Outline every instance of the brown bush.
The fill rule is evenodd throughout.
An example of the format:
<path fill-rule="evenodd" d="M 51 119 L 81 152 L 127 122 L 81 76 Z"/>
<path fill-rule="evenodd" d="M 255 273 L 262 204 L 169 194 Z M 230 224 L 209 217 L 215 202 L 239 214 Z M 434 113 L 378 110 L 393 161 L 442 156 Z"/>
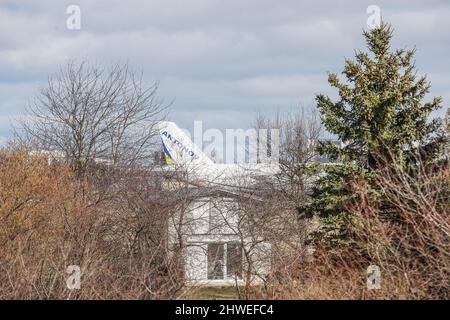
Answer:
<path fill-rule="evenodd" d="M 157 230 L 166 230 L 157 221 L 165 221 L 163 215 L 168 212 L 166 203 L 160 203 L 156 189 L 145 188 L 153 197 L 145 197 L 141 190 L 121 191 L 125 186 L 117 186 L 107 197 L 104 192 L 98 193 L 95 187 L 86 180 L 79 181 L 68 166 L 28 150 L 19 148 L 10 148 L 0 152 L 0 299 L 108 299 L 169 298 L 174 296 L 183 284 L 179 278 L 177 261 L 167 251 L 164 232 L 153 232 Z M 79 265 L 82 273 L 80 290 L 69 290 L 66 285 L 67 275 L 66 268 L 70 265 Z M 137 199 L 141 199 L 139 205 L 135 206 Z"/>
<path fill-rule="evenodd" d="M 277 299 L 449 299 L 450 267 L 450 251 L 449 247 L 450 233 L 449 199 L 450 169 L 447 162 L 443 160 L 429 164 L 418 158 L 413 170 L 407 170 L 396 161 L 384 165 L 377 174 L 376 185 L 377 189 L 384 197 L 374 196 L 373 189 L 363 182 L 355 181 L 352 186 L 353 190 L 358 196 L 358 200 L 348 205 L 347 210 L 356 216 L 357 223 L 352 227 L 356 230 L 355 246 L 346 250 L 340 250 L 339 257 L 329 255 L 327 251 L 317 247 L 312 256 L 299 251 L 290 251 L 288 259 L 284 258 L 274 261 L 274 273 L 265 292 L 262 297 Z M 367 286 L 367 269 L 369 265 L 377 265 L 381 272 L 381 288 L 369 290 Z"/>

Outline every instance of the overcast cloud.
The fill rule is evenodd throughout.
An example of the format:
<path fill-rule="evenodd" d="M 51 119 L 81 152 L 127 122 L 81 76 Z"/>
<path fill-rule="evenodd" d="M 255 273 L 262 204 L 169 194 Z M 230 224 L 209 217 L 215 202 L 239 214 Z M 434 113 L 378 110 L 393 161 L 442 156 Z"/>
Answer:
<path fill-rule="evenodd" d="M 340 73 L 345 57 L 353 57 L 353 50 L 364 48 L 362 32 L 367 20 L 366 8 L 373 3 L 382 9 L 384 19 L 395 27 L 394 47 L 417 47 L 416 63 L 420 74 L 427 74 L 432 84 L 432 95 L 442 95 L 445 107 L 450 106 L 450 4 L 447 0 L 437 1 L 376 1 L 224 0 L 186 0 L 182 1 L 160 0 L 95 0 L 38 0 L 0 0 L 0 142 L 11 134 L 11 119 L 19 117 L 28 101 L 34 97 L 49 75 L 57 71 L 61 65 L 72 59 L 85 59 L 106 65 L 116 62 L 128 62 L 134 69 L 143 70 L 146 81 L 160 80 L 159 96 L 168 102 L 173 101 L 169 118 L 190 129 L 194 120 L 204 120 L 204 127 L 231 128 L 248 127 L 257 112 L 270 114 L 276 110 L 291 110 L 302 107 L 309 108 L 314 107 L 314 95 L 319 93 L 336 94 L 327 84 L 327 71 Z M 81 30 L 67 30 L 66 25 L 66 7 L 75 3 L 81 7 Z"/>

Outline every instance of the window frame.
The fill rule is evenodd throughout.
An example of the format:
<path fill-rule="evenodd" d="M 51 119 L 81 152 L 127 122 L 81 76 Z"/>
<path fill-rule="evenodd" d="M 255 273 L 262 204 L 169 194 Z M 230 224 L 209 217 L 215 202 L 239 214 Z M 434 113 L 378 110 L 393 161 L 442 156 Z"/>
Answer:
<path fill-rule="evenodd" d="M 241 280 L 243 277 L 243 265 L 244 261 L 243 248 L 242 244 L 238 241 L 231 241 L 227 242 L 213 242 L 207 243 L 207 252 L 206 256 L 207 262 L 207 280 L 232 280 L 236 279 Z M 210 259 L 210 245 L 217 245 L 222 246 L 223 257 L 221 258 L 222 264 L 222 277 L 218 278 L 214 277 L 214 274 L 210 275 Z M 239 267 L 240 271 L 240 274 L 229 275 L 229 267 L 228 262 L 229 258 L 228 253 L 228 245 L 235 245 L 240 251 L 240 257 L 239 261 L 240 263 Z"/>

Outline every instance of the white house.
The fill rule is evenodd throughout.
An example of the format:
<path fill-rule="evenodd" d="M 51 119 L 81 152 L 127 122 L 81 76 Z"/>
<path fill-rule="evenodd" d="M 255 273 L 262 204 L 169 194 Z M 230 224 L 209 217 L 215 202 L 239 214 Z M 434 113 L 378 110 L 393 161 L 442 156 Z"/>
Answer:
<path fill-rule="evenodd" d="M 211 187 L 209 188 L 193 188 L 188 191 L 188 197 L 182 196 L 186 205 L 181 207 L 179 211 L 171 217 L 169 224 L 169 244 L 174 245 L 182 245 L 185 262 L 184 267 L 185 279 L 188 285 L 242 285 L 246 281 L 250 281 L 255 284 L 264 280 L 270 270 L 271 260 L 271 247 L 257 231 L 249 231 L 244 210 L 239 209 L 239 202 L 236 198 L 242 196 L 223 188 Z"/>
<path fill-rule="evenodd" d="M 243 192 L 243 188 L 249 190 L 257 177 L 272 175 L 279 170 L 278 165 L 268 164 L 217 164 L 207 157 L 174 122 L 160 122 L 160 136 L 167 166 L 163 170 L 170 176 L 178 176 L 178 181 L 182 181 L 179 186 L 169 188 L 179 204 L 177 211 L 171 216 L 168 227 L 169 245 L 180 248 L 184 256 L 184 275 L 188 284 L 227 285 L 242 284 L 246 281 L 257 282 L 262 281 L 267 275 L 270 269 L 271 246 L 258 231 L 253 222 L 258 221 L 258 213 L 252 214 L 252 220 L 248 219 L 247 212 L 241 205 L 243 199 L 256 196 L 251 192 Z"/>

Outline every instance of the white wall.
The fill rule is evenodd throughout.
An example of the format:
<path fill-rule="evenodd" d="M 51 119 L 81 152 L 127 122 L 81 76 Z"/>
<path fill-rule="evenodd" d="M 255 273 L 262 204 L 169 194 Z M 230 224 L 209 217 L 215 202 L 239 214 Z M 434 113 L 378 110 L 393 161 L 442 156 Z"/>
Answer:
<path fill-rule="evenodd" d="M 189 281 L 203 280 L 207 279 L 207 244 L 203 243 L 191 243 L 186 249 L 186 262 L 185 269 L 186 279 Z"/>
<path fill-rule="evenodd" d="M 207 243 L 214 243 L 242 242 L 241 235 L 237 234 L 239 217 L 236 213 L 232 199 L 228 199 L 224 198 L 220 199 L 215 198 L 213 203 L 210 198 L 202 198 L 190 204 L 184 215 L 184 221 L 182 230 L 183 238 L 186 246 L 185 255 L 185 273 L 188 284 L 197 285 L 235 285 L 235 279 L 221 280 L 208 280 L 207 273 Z M 247 250 L 251 247 L 250 256 L 252 267 L 252 274 L 264 276 L 270 271 L 270 253 L 271 247 L 269 243 L 259 243 L 256 245 L 252 245 L 253 239 L 247 236 L 243 244 Z M 170 241 L 177 241 L 177 235 L 175 226 L 179 223 L 180 213 L 174 215 L 171 226 L 169 223 L 169 233 Z M 243 269 L 244 273 L 247 264 L 245 260 L 246 256 L 243 254 Z M 210 222 L 210 214 L 211 210 L 215 215 L 216 219 Z M 258 277 L 252 276 L 252 281 L 260 281 Z M 210 230 L 210 225 L 214 228 Z M 238 283 L 242 284 L 244 282 L 240 281 Z"/>

